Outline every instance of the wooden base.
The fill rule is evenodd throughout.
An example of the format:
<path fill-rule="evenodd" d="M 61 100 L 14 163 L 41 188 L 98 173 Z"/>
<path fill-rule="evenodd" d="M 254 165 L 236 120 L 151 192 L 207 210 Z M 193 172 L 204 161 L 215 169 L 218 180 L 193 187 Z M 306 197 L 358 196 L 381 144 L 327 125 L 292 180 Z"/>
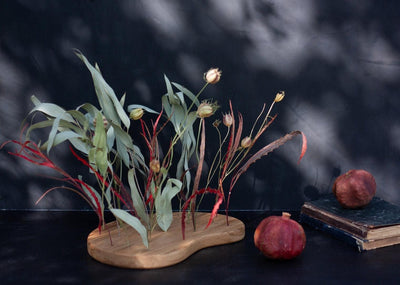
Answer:
<path fill-rule="evenodd" d="M 89 235 L 87 241 L 87 245 L 88 253 L 95 259 L 103 263 L 119 267 L 128 268 L 145 269 L 160 268 L 176 264 L 184 260 L 194 253 L 201 249 L 208 247 L 236 242 L 242 240 L 245 234 L 245 226 L 241 221 L 233 217 L 229 217 L 229 226 L 226 225 L 226 215 L 218 215 L 208 229 L 204 229 L 210 217 L 210 213 L 196 213 L 196 218 L 197 230 L 194 232 L 190 218 L 186 226 L 185 240 L 182 239 L 181 224 L 181 213 L 174 213 L 173 223 L 167 232 L 164 232 L 158 227 L 152 232 L 148 250 L 143 244 L 139 235 L 131 226 L 124 225 L 118 228 L 116 222 L 106 224 L 100 235 L 98 229 L 93 230 Z"/>

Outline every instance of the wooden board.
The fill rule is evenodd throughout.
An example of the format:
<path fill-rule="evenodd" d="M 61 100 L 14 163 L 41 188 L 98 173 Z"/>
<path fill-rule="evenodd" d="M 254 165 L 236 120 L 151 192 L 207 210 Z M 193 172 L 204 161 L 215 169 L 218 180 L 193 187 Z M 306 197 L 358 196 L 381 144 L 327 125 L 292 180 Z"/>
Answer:
<path fill-rule="evenodd" d="M 245 226 L 241 221 L 233 217 L 229 217 L 229 226 L 226 225 L 226 215 L 218 215 L 208 229 L 205 229 L 210 215 L 209 213 L 196 213 L 197 229 L 195 232 L 191 224 L 191 219 L 186 219 L 188 220 L 185 233 L 185 240 L 182 239 L 181 226 L 181 213 L 174 213 L 173 222 L 167 233 L 158 228 L 154 229 L 151 235 L 148 249 L 144 246 L 138 233 L 132 228 L 126 225 L 122 227 L 117 227 L 116 222 L 106 224 L 100 235 L 98 229 L 93 230 L 89 235 L 87 241 L 87 245 L 88 253 L 95 259 L 103 263 L 119 267 L 128 268 L 145 269 L 160 268 L 176 264 L 184 260 L 194 253 L 201 249 L 208 247 L 236 242 L 242 240 L 245 234 Z"/>

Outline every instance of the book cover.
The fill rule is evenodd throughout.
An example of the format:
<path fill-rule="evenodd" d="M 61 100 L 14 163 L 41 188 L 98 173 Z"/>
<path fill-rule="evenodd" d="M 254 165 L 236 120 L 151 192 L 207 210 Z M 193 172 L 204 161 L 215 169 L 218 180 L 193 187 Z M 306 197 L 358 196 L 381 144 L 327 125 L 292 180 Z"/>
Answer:
<path fill-rule="evenodd" d="M 304 203 L 301 213 L 322 221 L 328 224 L 341 229 L 365 239 L 377 239 L 400 235 L 400 207 L 390 203 L 380 198 L 376 197 L 365 207 L 360 209 L 345 209 L 340 205 L 333 194 L 328 194 L 317 200 Z"/>

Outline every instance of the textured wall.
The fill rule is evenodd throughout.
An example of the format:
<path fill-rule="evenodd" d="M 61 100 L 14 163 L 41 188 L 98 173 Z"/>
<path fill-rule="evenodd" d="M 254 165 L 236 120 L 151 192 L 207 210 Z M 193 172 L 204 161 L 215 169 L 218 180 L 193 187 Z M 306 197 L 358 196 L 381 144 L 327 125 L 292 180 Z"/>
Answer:
<path fill-rule="evenodd" d="M 377 195 L 400 205 L 399 179 L 400 131 L 400 38 L 398 13 L 400 6 L 398 1 L 255 1 L 250 0 L 188 1 L 28 1 L 5 0 L 0 3 L 0 142 L 18 138 L 21 122 L 32 107 L 29 97 L 34 94 L 43 101 L 54 102 L 70 109 L 84 102 L 96 103 L 96 98 L 89 73 L 73 53 L 72 48 L 80 49 L 92 62 L 98 62 L 105 78 L 119 96 L 126 92 L 128 104 L 136 103 L 145 104 L 160 110 L 160 98 L 165 92 L 163 74 L 194 91 L 201 89 L 203 72 L 210 67 L 220 67 L 223 71 L 222 81 L 208 89 L 203 96 L 216 98 L 222 106 L 222 112 L 227 112 L 228 98 L 243 115 L 247 132 L 264 102 L 270 103 L 278 90 L 286 90 L 287 97 L 273 110 L 279 117 L 261 141 L 265 144 L 291 130 L 300 129 L 308 136 L 308 152 L 299 166 L 297 162 L 301 140 L 296 139 L 254 165 L 239 182 L 230 208 L 248 210 L 271 209 L 299 209 L 304 201 L 329 192 L 334 177 L 352 168 L 364 168 L 374 174 L 378 185 Z M 53 173 L 32 166 L 7 154 L 3 148 L 0 153 L 0 208 L 9 209 L 40 208 L 60 209 L 88 208 L 76 195 L 62 190 L 53 192 L 36 207 L 34 203 L 42 193 L 57 183 L 42 177 Z M 85 173 L 85 169 L 80 169 L 65 146 L 61 146 L 51 156 L 54 161 L 74 173 Z"/>

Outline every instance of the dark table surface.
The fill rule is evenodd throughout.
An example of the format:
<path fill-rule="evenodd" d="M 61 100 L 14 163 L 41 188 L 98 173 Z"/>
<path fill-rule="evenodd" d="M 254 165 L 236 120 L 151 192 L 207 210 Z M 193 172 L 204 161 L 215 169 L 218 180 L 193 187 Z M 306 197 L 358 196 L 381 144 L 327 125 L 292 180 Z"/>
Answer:
<path fill-rule="evenodd" d="M 300 256 L 291 261 L 272 261 L 265 258 L 253 245 L 253 234 L 256 227 L 263 218 L 272 214 L 281 214 L 276 212 L 232 212 L 231 215 L 242 220 L 246 226 L 246 236 L 244 240 L 233 244 L 214 247 L 201 250 L 179 264 L 162 269 L 144 270 L 121 269 L 99 263 L 90 257 L 86 250 L 86 237 L 97 225 L 96 215 L 92 212 L 0 211 L 0 284 L 400 284 L 400 245 L 360 253 L 354 248 L 326 234 L 304 225 L 307 238 L 306 248 Z M 299 213 L 293 212 L 293 218 L 297 219 Z"/>

